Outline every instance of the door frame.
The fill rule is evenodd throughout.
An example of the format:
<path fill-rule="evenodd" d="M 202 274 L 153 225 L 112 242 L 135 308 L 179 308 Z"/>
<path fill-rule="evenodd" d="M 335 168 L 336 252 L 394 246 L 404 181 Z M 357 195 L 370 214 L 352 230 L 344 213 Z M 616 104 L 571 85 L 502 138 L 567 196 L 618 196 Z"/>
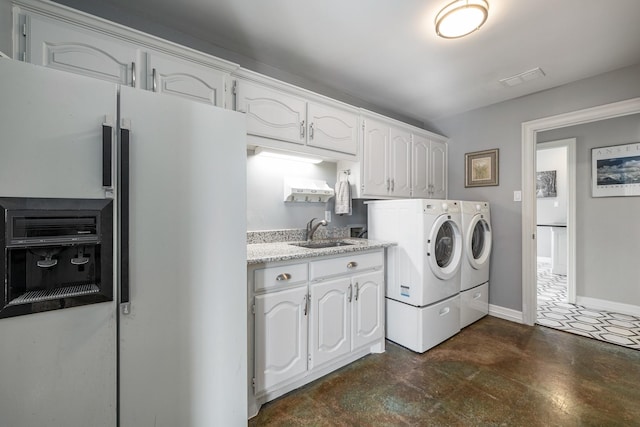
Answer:
<path fill-rule="evenodd" d="M 576 199 L 576 138 L 570 138 L 568 139 L 558 140 L 540 143 L 536 143 L 536 152 L 549 149 L 564 148 L 566 149 L 565 165 L 567 177 L 567 279 L 567 302 L 576 304 Z"/>
<path fill-rule="evenodd" d="M 537 299 L 536 293 L 537 281 L 536 213 L 537 209 L 536 196 L 536 133 L 545 131 L 640 113 L 640 97 L 548 117 L 522 123 L 522 154 L 521 161 L 522 173 L 521 178 L 522 186 L 522 312 L 524 324 L 533 325 L 536 319 Z"/>

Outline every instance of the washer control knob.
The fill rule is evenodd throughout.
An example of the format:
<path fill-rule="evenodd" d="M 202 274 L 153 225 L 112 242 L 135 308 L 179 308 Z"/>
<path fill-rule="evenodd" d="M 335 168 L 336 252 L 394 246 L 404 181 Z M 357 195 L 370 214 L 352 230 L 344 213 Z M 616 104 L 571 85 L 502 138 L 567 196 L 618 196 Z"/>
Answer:
<path fill-rule="evenodd" d="M 479 211 L 481 210 L 481 205 L 479 204 L 476 205 L 476 210 Z"/>
<path fill-rule="evenodd" d="M 444 212 L 447 212 L 448 210 L 448 204 L 446 203 L 442 203 L 442 208 Z"/>

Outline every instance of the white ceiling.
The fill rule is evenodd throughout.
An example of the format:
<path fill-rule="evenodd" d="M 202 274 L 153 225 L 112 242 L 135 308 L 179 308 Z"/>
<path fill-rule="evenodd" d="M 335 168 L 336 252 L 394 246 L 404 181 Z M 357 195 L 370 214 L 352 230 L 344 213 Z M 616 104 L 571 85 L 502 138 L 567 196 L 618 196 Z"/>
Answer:
<path fill-rule="evenodd" d="M 640 0 L 490 0 L 489 17 L 484 27 L 466 38 L 447 41 L 436 36 L 433 23 L 436 12 L 452 0 L 106 0 L 102 0 L 130 13 L 175 29 L 263 63 L 361 99 L 377 106 L 420 121 L 429 121 L 543 90 L 640 62 Z M 514 87 L 504 87 L 497 80 L 537 67 L 541 67 L 547 76 Z"/>

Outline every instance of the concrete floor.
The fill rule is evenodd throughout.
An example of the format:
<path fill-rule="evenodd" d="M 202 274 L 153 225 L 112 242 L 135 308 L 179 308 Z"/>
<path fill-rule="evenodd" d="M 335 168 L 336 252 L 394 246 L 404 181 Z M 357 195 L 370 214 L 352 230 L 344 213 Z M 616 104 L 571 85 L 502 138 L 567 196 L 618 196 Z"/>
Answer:
<path fill-rule="evenodd" d="M 516 426 L 587 426 L 640 425 L 640 351 L 634 350 L 539 326 L 529 327 L 488 316 L 466 328 L 459 334 L 423 354 L 416 354 L 388 341 L 385 354 L 371 355 L 263 406 L 257 416 L 248 421 L 250 426 L 395 426 L 402 425 L 441 426 L 499 425 Z"/>

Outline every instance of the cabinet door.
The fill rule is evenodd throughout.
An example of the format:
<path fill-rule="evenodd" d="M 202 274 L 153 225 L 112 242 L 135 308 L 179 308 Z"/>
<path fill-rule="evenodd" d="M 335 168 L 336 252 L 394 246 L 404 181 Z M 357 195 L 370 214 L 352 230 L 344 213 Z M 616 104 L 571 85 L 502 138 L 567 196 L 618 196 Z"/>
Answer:
<path fill-rule="evenodd" d="M 379 340 L 384 336 L 384 315 L 383 311 L 384 297 L 384 273 L 381 271 L 374 272 L 353 276 L 352 281 L 354 292 L 352 307 L 353 350 Z"/>
<path fill-rule="evenodd" d="M 411 197 L 411 134 L 405 130 L 391 127 L 390 132 L 389 168 L 390 186 L 390 190 L 389 195 L 396 197 Z"/>
<path fill-rule="evenodd" d="M 363 161 L 363 175 L 362 186 L 363 194 L 375 196 L 387 196 L 390 187 L 388 179 L 387 162 L 387 156 L 389 149 L 389 127 L 382 123 L 367 118 L 364 122 Z"/>
<path fill-rule="evenodd" d="M 351 339 L 350 308 L 353 291 L 350 278 L 348 277 L 312 285 L 310 288 L 311 298 L 310 321 L 310 369 L 317 367 L 333 359 L 349 353 L 351 349 Z"/>
<path fill-rule="evenodd" d="M 255 296 L 255 393 L 258 394 L 307 371 L 307 286 Z"/>
<path fill-rule="evenodd" d="M 253 135 L 300 144 L 305 144 L 306 126 L 305 122 L 306 112 L 306 102 L 302 99 L 253 82 L 242 80 L 237 83 L 237 110 L 246 113 L 247 125 L 247 133 Z"/>
<path fill-rule="evenodd" d="M 228 74 L 219 70 L 201 65 L 182 59 L 151 52 L 148 56 L 147 89 L 156 92 L 174 95 L 224 108 L 224 92 L 225 84 Z"/>
<path fill-rule="evenodd" d="M 447 195 L 447 144 L 443 142 L 431 141 L 431 148 L 430 152 L 431 156 L 430 168 L 431 186 L 431 198 L 445 199 Z"/>
<path fill-rule="evenodd" d="M 358 122 L 358 117 L 355 113 L 326 105 L 317 103 L 309 103 L 307 112 L 308 130 L 307 145 L 311 146 L 354 155 L 357 153 L 358 134 L 357 130 Z"/>
<path fill-rule="evenodd" d="M 116 83 L 135 87 L 139 76 L 140 51 L 137 47 L 107 36 L 61 23 L 53 22 L 37 16 L 29 16 L 28 25 L 28 32 L 26 38 L 27 61 L 34 64 L 56 69 L 75 73 Z"/>
<path fill-rule="evenodd" d="M 412 137 L 412 197 L 417 198 L 431 198 L 430 175 L 430 143 L 428 139 L 421 135 L 413 134 Z"/>

